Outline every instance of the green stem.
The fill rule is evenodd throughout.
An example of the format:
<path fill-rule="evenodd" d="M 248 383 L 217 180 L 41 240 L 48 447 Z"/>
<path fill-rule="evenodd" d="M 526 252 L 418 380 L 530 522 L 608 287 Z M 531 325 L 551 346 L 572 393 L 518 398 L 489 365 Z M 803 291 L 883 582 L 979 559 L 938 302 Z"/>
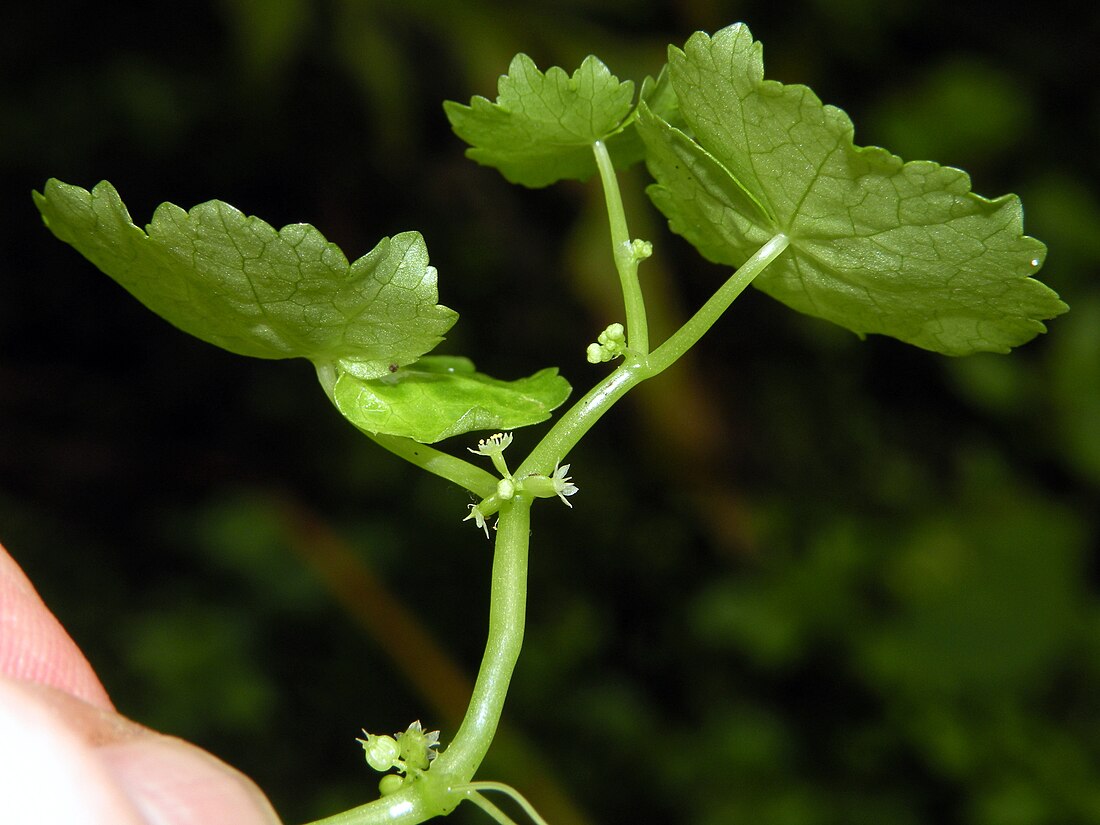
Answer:
<path fill-rule="evenodd" d="M 515 821 L 509 817 L 494 804 L 479 793 L 471 792 L 466 797 L 480 808 L 499 825 L 516 825 Z"/>
<path fill-rule="evenodd" d="M 465 460 L 448 454 L 406 437 L 378 434 L 361 431 L 376 443 L 392 453 L 434 474 L 450 481 L 472 492 L 480 498 L 486 498 L 496 492 L 498 479 L 487 471 Z"/>
<path fill-rule="evenodd" d="M 312 825 L 415 825 L 435 816 L 447 814 L 471 793 L 470 781 L 487 752 L 499 722 L 513 670 L 518 659 L 524 635 L 531 500 L 521 494 L 500 503 L 492 577 L 488 641 L 467 713 L 451 745 L 434 761 L 431 770 L 406 783 L 395 793 Z M 565 413 L 515 473 L 520 478 L 532 472 L 548 473 L 612 405 L 633 387 L 667 368 L 697 342 L 752 280 L 788 246 L 789 238 L 778 233 L 732 275 L 689 321 L 649 356 L 630 351 L 623 363 Z M 496 490 L 496 478 L 474 466 L 403 438 L 371 436 L 383 446 L 417 464 L 489 498 Z"/>
<path fill-rule="evenodd" d="M 648 360 L 654 375 L 662 371 L 687 352 L 724 313 L 732 303 L 765 268 L 771 263 L 789 246 L 790 239 L 782 233 L 777 233 L 740 267 L 732 275 L 691 318 L 654 351 Z"/>
<path fill-rule="evenodd" d="M 532 473 L 549 474 L 588 430 L 627 392 L 647 377 L 644 361 L 629 358 L 569 409 L 555 424 L 523 462 L 514 475 L 521 479 Z"/>
<path fill-rule="evenodd" d="M 520 652 L 524 635 L 531 500 L 520 494 L 502 504 L 499 512 L 493 564 L 488 637 L 484 655 L 467 712 L 452 743 L 433 763 L 431 771 L 447 774 L 462 782 L 469 782 L 485 755 L 497 728 L 513 670 Z"/>
<path fill-rule="evenodd" d="M 530 802 L 515 789 L 503 783 L 490 781 L 471 782 L 465 789 L 474 796 L 481 796 L 482 792 L 489 791 L 494 791 L 502 793 L 510 797 L 530 818 L 537 825 L 548 825 L 545 819 L 541 816 Z"/>
<path fill-rule="evenodd" d="M 425 782 L 409 782 L 394 794 L 380 798 L 372 802 L 308 824 L 311 825 L 416 825 L 444 813 L 448 813 L 453 807 L 441 810 L 435 800 L 423 792 Z"/>
<path fill-rule="evenodd" d="M 781 233 L 774 236 L 743 264 L 683 326 L 649 356 L 644 357 L 629 352 L 620 366 L 572 407 L 560 418 L 517 470 L 516 477 L 521 478 L 530 473 L 548 473 L 560 462 L 591 427 L 626 393 L 641 382 L 657 375 L 681 357 L 718 319 L 736 298 L 789 244 L 789 239 Z"/>
<path fill-rule="evenodd" d="M 452 743 L 433 762 L 430 770 L 404 785 L 396 792 L 367 804 L 315 822 L 311 825 L 413 825 L 448 813 L 469 796 L 469 783 L 488 750 L 498 725 L 513 670 L 518 659 L 524 635 L 531 500 L 517 496 L 502 504 L 498 521 L 492 576 L 488 640 L 467 713 Z"/>
<path fill-rule="evenodd" d="M 624 299 L 626 319 L 627 347 L 645 356 L 649 351 L 648 328 L 643 296 L 638 278 L 639 259 L 635 254 L 632 241 L 630 237 L 616 173 L 604 141 L 597 141 L 592 145 L 604 192 L 612 243 L 614 262 L 619 276 Z"/>

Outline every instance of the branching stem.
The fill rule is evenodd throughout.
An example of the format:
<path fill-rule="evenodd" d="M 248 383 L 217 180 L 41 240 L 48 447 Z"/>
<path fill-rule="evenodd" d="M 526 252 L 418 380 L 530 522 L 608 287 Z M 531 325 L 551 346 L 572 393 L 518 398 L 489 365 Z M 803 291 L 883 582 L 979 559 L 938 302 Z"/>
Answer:
<path fill-rule="evenodd" d="M 516 475 L 521 478 L 531 472 L 547 473 L 560 463 L 585 433 L 624 395 L 637 384 L 660 373 L 688 351 L 718 319 L 736 298 L 789 244 L 788 237 L 781 233 L 774 236 L 746 261 L 684 325 L 649 356 L 628 352 L 622 364 L 567 411 L 556 423 L 517 470 Z"/>
<path fill-rule="evenodd" d="M 790 240 L 784 233 L 777 233 L 740 267 L 732 275 L 690 319 L 666 340 L 647 360 L 653 375 L 661 372 L 686 353 L 725 312 L 732 303 L 767 266 L 771 263 L 789 246 Z"/>
<path fill-rule="evenodd" d="M 472 464 L 407 439 L 388 436 L 371 436 L 379 445 L 436 474 L 468 488 L 499 507 L 491 589 L 488 640 L 467 713 L 451 745 L 436 758 L 430 770 L 405 783 L 396 792 L 371 803 L 319 821 L 312 825 L 413 825 L 450 812 L 463 800 L 473 801 L 499 823 L 509 825 L 513 821 L 480 794 L 482 790 L 506 790 L 494 783 L 470 783 L 494 738 L 524 634 L 531 499 L 522 493 L 506 500 L 496 496 L 497 478 Z M 616 254 L 634 336 L 623 363 L 565 413 L 521 465 L 515 476 L 522 478 L 531 472 L 549 474 L 588 430 L 631 388 L 666 369 L 694 345 L 756 276 L 790 244 L 787 236 L 778 233 L 740 267 L 686 323 L 651 354 L 646 347 L 644 306 L 636 277 L 637 257 L 632 254 L 629 266 Z M 613 241 L 617 246 L 627 231 L 617 187 L 609 187 L 605 178 Z M 544 824 L 528 803 L 508 788 L 535 823 Z M 604 148 L 602 157 L 613 180 L 610 161 Z M 636 350 L 639 329 L 646 348 Z"/>
<path fill-rule="evenodd" d="M 604 141 L 597 141 L 592 145 L 603 188 L 608 214 L 614 261 L 619 277 L 624 298 L 626 321 L 627 347 L 643 355 L 649 352 L 648 328 L 643 296 L 638 277 L 639 259 L 635 252 L 629 232 L 616 173 Z"/>

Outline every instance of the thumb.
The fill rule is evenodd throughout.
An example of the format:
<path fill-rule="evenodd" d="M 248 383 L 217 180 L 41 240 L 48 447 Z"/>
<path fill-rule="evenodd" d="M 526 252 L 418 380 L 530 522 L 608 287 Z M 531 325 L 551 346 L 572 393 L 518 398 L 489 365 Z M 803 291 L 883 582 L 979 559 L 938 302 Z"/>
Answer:
<path fill-rule="evenodd" d="M 114 713 L 89 704 L 56 689 L 8 678 L 0 678 L 0 820 L 9 825 L 60 823 L 67 825 L 277 825 L 278 818 L 258 788 L 245 776 L 199 748 L 181 740 L 154 733 Z"/>

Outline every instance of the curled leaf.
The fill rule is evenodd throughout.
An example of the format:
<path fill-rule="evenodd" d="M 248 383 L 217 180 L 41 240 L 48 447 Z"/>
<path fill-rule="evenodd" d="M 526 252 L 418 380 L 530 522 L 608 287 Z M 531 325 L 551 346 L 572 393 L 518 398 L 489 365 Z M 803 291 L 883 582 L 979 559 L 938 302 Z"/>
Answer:
<path fill-rule="evenodd" d="M 337 407 L 350 422 L 366 432 L 408 437 L 422 443 L 431 443 L 466 432 L 482 430 L 507 430 L 538 423 L 549 417 L 551 411 L 566 400 L 571 391 L 569 384 L 552 368 L 542 370 L 531 376 L 511 381 L 502 381 L 477 372 L 469 359 L 438 356 L 429 356 L 382 379 L 364 380 L 347 373 L 340 376 L 334 386 L 333 397 Z"/>

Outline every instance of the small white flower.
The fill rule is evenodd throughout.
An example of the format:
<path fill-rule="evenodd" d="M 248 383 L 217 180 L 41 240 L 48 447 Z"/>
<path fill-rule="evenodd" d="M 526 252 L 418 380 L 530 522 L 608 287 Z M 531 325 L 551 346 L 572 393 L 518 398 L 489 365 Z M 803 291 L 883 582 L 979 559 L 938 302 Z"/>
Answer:
<path fill-rule="evenodd" d="M 504 450 L 512 443 L 513 437 L 511 433 L 496 433 L 488 438 L 479 440 L 477 449 L 467 448 L 472 453 L 489 457 L 497 471 L 504 478 L 510 478 L 511 474 L 503 457 Z"/>
<path fill-rule="evenodd" d="M 488 526 L 484 515 L 477 504 L 468 505 L 470 512 L 462 521 L 466 521 L 471 519 L 475 519 L 475 524 L 478 528 L 483 529 L 487 539 L 489 536 Z"/>
<path fill-rule="evenodd" d="M 513 442 L 513 437 L 511 433 L 496 433 L 488 438 L 479 440 L 477 448 L 467 448 L 471 453 L 487 456 L 499 455 Z"/>
<path fill-rule="evenodd" d="M 540 498 L 548 498 L 556 496 L 567 506 L 572 506 L 566 498 L 577 493 L 578 489 L 567 474 L 570 468 L 569 464 L 560 466 L 556 464 L 553 473 L 549 476 L 538 473 L 532 473 L 523 478 L 517 489 L 521 489 L 530 495 Z"/>
<path fill-rule="evenodd" d="M 567 464 L 560 467 L 556 466 L 554 472 L 550 477 L 553 487 L 554 492 L 565 505 L 572 507 L 566 497 L 571 496 L 577 493 L 579 488 L 571 482 L 570 477 L 566 475 L 571 465 Z"/>

